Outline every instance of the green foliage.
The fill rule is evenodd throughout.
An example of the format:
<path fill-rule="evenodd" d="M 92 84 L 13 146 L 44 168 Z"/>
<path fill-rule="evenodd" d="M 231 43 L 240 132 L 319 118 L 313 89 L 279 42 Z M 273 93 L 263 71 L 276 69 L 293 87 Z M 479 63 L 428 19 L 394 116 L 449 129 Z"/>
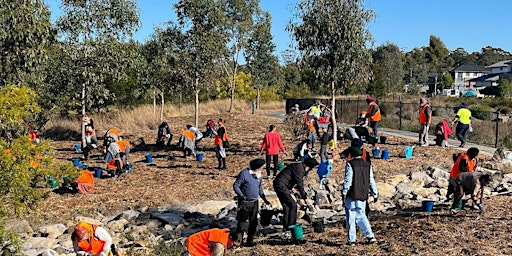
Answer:
<path fill-rule="evenodd" d="M 309 86 L 304 83 L 299 83 L 301 84 L 291 86 L 285 93 L 284 97 L 287 98 L 299 98 L 311 96 L 314 94 L 310 91 Z"/>
<path fill-rule="evenodd" d="M 350 87 L 359 86 L 366 83 L 371 75 L 371 56 L 366 46 L 372 38 L 367 26 L 374 16 L 373 11 L 366 10 L 362 0 L 303 0 L 298 4 L 295 19 L 287 29 L 291 32 L 297 43 L 298 48 L 301 52 L 306 64 L 317 72 L 319 79 L 329 86 L 332 94 L 339 93 L 347 93 Z"/>
<path fill-rule="evenodd" d="M 491 120 L 491 119 L 493 116 L 492 111 L 493 113 L 493 109 L 490 106 L 486 105 L 470 105 L 469 109 L 471 110 L 472 116 L 472 117 L 483 120 Z"/>
<path fill-rule="evenodd" d="M 35 114 L 40 112 L 40 108 L 36 102 L 35 92 L 33 90 L 26 87 L 21 87 L 10 85 L 0 88 L 0 119 L 1 121 L 0 126 L 3 131 L 4 139 L 9 140 L 12 135 L 20 135 L 19 132 L 24 130 L 26 123 L 32 121 Z"/>
<path fill-rule="evenodd" d="M 252 84 L 252 78 L 251 74 L 246 73 L 242 71 L 239 71 L 235 79 L 236 88 L 235 95 L 238 99 L 242 99 L 252 101 L 256 101 L 256 91 Z M 217 94 L 219 99 L 228 98 L 230 95 L 230 86 L 228 80 L 231 80 L 227 78 L 217 82 Z"/>
<path fill-rule="evenodd" d="M 0 6 L 0 87 L 7 84 L 28 85 L 33 88 L 43 83 L 45 73 L 42 72 L 46 59 L 46 51 L 55 34 L 50 22 L 50 12 L 47 5 L 43 1 L 37 0 L 13 1 L 1 0 Z"/>
<path fill-rule="evenodd" d="M 168 241 L 160 240 L 158 244 L 153 245 L 151 249 L 153 250 L 151 254 L 151 255 L 160 256 L 178 256 L 183 255 L 183 254 L 186 250 L 186 248 L 182 245 L 178 243 L 180 242 Z"/>
<path fill-rule="evenodd" d="M 19 256 L 23 255 L 21 252 L 21 245 L 20 247 L 21 242 L 20 238 L 14 234 L 6 230 L 5 231 L 5 227 L 4 222 L 0 223 L 0 253 L 1 255 L 10 256 Z"/>
<path fill-rule="evenodd" d="M 276 86 L 265 87 L 261 92 L 261 101 L 264 102 L 268 102 L 281 100 L 282 98 L 278 93 L 278 87 Z"/>
<path fill-rule="evenodd" d="M 498 87 L 498 97 L 503 98 L 508 97 L 506 98 L 510 98 L 510 94 L 512 93 L 512 86 L 509 80 L 505 79 L 501 79 L 499 82 Z"/>
<path fill-rule="evenodd" d="M 441 90 L 444 89 L 450 89 L 453 87 L 454 83 L 454 81 L 451 75 L 447 72 L 443 72 L 439 78 L 438 81 L 439 87 L 437 88 Z"/>
<path fill-rule="evenodd" d="M 397 45 L 388 43 L 378 47 L 372 55 L 374 64 L 373 71 L 378 70 L 377 74 L 374 71 L 374 81 L 380 81 L 377 83 L 380 83 L 379 87 L 383 87 L 383 91 L 381 90 L 376 90 L 374 95 L 383 95 L 384 93 L 388 93 L 399 92 L 403 91 L 403 81 L 404 73 L 403 60 L 405 57 Z"/>

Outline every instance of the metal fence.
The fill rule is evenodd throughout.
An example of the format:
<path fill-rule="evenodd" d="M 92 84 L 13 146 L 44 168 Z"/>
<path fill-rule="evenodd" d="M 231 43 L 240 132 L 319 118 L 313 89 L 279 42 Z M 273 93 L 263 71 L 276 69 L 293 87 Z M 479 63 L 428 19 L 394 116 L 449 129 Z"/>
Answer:
<path fill-rule="evenodd" d="M 473 132 L 469 133 L 467 137 L 469 142 L 494 147 L 503 147 L 512 148 L 512 120 L 508 122 L 508 116 L 504 116 L 500 115 L 496 112 L 481 112 L 473 111 L 472 126 Z M 419 110 L 419 103 L 414 103 L 402 102 L 399 97 L 390 98 L 378 99 L 377 102 L 381 109 L 382 119 L 379 127 L 400 130 L 404 130 L 414 132 L 418 132 L 420 128 L 418 120 Z M 349 124 L 354 124 L 361 111 L 366 111 L 368 107 L 365 97 L 356 97 L 350 98 L 336 99 L 335 114 L 337 122 Z M 439 106 L 433 105 L 433 122 L 428 133 L 433 134 L 435 125 L 443 119 L 445 119 L 449 122 L 454 118 L 459 106 Z M 288 99 L 286 103 L 287 111 L 296 104 L 299 104 L 301 110 L 308 109 L 316 100 L 320 100 L 324 104 L 330 108 L 331 100 L 326 98 L 318 99 Z M 455 131 L 455 127 L 452 128 L 454 133 L 451 137 L 456 140 Z"/>

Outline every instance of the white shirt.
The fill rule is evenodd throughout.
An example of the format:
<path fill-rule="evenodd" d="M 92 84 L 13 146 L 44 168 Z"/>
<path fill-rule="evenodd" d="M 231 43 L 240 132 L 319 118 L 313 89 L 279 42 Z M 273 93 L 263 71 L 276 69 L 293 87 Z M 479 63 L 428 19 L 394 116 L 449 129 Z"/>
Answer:
<path fill-rule="evenodd" d="M 189 128 L 189 131 L 194 133 L 196 136 L 195 141 L 196 139 L 196 141 L 201 139 L 203 136 L 204 135 L 200 132 L 198 128 L 192 126 L 192 127 Z"/>

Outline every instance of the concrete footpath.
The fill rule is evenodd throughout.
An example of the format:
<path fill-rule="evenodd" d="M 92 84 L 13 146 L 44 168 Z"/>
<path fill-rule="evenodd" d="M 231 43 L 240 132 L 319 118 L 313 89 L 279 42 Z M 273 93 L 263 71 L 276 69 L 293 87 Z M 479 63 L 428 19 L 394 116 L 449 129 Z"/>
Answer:
<path fill-rule="evenodd" d="M 395 130 L 384 128 L 379 127 L 378 131 L 380 135 L 388 135 L 407 139 L 415 141 L 419 141 L 419 137 L 418 133 L 400 130 Z M 481 154 L 492 156 L 496 150 L 496 148 L 477 144 L 473 143 L 467 142 L 464 148 L 459 148 L 460 142 L 455 139 L 449 139 L 449 146 L 455 148 L 462 149 L 460 150 L 467 149 L 471 147 L 475 147 L 479 149 Z M 265 115 L 271 117 L 278 119 L 284 120 L 286 117 L 285 113 L 281 112 L 272 112 Z M 433 127 L 431 127 L 429 131 L 429 145 L 435 146 L 433 131 Z M 338 123 L 338 127 L 347 127 L 351 126 L 350 124 Z"/>

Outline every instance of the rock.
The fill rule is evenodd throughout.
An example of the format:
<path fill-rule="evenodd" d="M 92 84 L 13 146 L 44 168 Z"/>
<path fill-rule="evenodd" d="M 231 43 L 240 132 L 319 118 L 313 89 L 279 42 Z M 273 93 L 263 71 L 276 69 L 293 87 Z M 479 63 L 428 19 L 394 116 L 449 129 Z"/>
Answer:
<path fill-rule="evenodd" d="M 56 239 L 52 239 L 44 237 L 30 237 L 25 240 L 25 243 L 27 243 L 28 248 L 33 249 L 39 249 L 54 248 L 58 241 Z"/>
<path fill-rule="evenodd" d="M 194 205 L 184 204 L 177 204 L 173 205 L 167 205 L 166 208 L 169 212 L 170 211 L 178 213 L 195 212 L 199 211 L 199 210 L 198 206 Z"/>
<path fill-rule="evenodd" d="M 447 179 L 448 180 L 450 176 L 450 172 L 447 171 L 439 168 L 433 167 L 432 168 L 431 177 L 435 180 L 437 180 L 441 178 Z"/>
<path fill-rule="evenodd" d="M 29 224 L 26 220 L 16 220 L 12 219 L 14 220 L 7 220 L 5 223 L 5 229 L 15 234 L 21 235 L 25 234 L 29 234 L 33 233 L 33 230 Z"/>
<path fill-rule="evenodd" d="M 138 211 L 132 210 L 128 210 L 121 213 L 120 219 L 125 219 L 129 221 L 136 218 L 140 215 L 140 212 Z"/>
<path fill-rule="evenodd" d="M 376 182 L 379 194 L 379 198 L 392 198 L 395 192 L 395 185 L 394 185 L 387 183 L 380 182 Z"/>
<path fill-rule="evenodd" d="M 330 219 L 332 216 L 336 215 L 336 212 L 332 210 L 324 209 L 320 209 L 322 210 L 317 211 L 315 215 L 316 215 L 317 219 L 318 218 Z"/>
<path fill-rule="evenodd" d="M 197 204 L 198 210 L 198 211 L 202 213 L 215 215 L 219 213 L 221 209 L 234 202 L 232 201 L 225 201 L 209 200 L 211 201 L 206 201 L 198 205 Z"/>
<path fill-rule="evenodd" d="M 409 194 L 413 192 L 415 188 L 409 181 L 404 181 L 400 183 L 395 187 L 397 193 L 402 194 Z"/>
<path fill-rule="evenodd" d="M 449 184 L 449 180 L 445 178 L 439 178 L 434 182 L 436 183 L 436 187 L 441 188 L 447 188 Z"/>
<path fill-rule="evenodd" d="M 151 218 L 156 219 L 160 221 L 165 224 L 176 225 L 183 223 L 184 219 L 179 215 L 173 212 L 168 212 L 164 213 L 153 213 L 151 214 Z"/>
<path fill-rule="evenodd" d="M 53 239 L 55 239 L 64 233 L 67 229 L 67 227 L 62 224 L 55 224 L 53 225 L 49 225 L 41 227 L 38 231 L 41 235 L 41 236 L 46 237 Z"/>
<path fill-rule="evenodd" d="M 328 195 L 329 195 L 328 191 L 324 190 L 318 190 L 315 196 L 315 205 L 323 206 L 324 205 L 328 205 L 332 202 L 329 201 Z"/>
<path fill-rule="evenodd" d="M 395 186 L 400 183 L 404 181 L 409 180 L 409 177 L 407 175 L 403 174 L 399 174 L 393 177 L 388 180 L 387 179 L 387 183 L 392 185 Z"/>
<path fill-rule="evenodd" d="M 81 216 L 79 216 L 75 218 L 75 223 L 82 221 L 92 224 L 101 225 L 103 224 L 99 221 L 95 219 L 87 217 Z"/>
<path fill-rule="evenodd" d="M 411 172 L 409 175 L 411 181 L 418 180 L 419 180 L 419 183 L 423 182 L 424 184 L 428 186 L 434 182 L 434 180 L 425 172 Z"/>
<path fill-rule="evenodd" d="M 58 256 L 59 254 L 55 251 L 51 249 L 48 249 L 44 251 L 41 255 L 42 256 Z"/>
<path fill-rule="evenodd" d="M 107 229 L 110 231 L 118 232 L 122 232 L 125 228 L 128 225 L 129 221 L 125 219 L 119 219 L 121 220 L 113 221 L 112 221 L 106 224 L 105 227 Z"/>
<path fill-rule="evenodd" d="M 419 188 L 415 189 L 412 193 L 418 197 L 420 198 L 427 199 L 433 199 L 436 197 L 435 195 L 438 189 L 439 188 L 433 187 L 429 187 L 431 188 Z"/>

